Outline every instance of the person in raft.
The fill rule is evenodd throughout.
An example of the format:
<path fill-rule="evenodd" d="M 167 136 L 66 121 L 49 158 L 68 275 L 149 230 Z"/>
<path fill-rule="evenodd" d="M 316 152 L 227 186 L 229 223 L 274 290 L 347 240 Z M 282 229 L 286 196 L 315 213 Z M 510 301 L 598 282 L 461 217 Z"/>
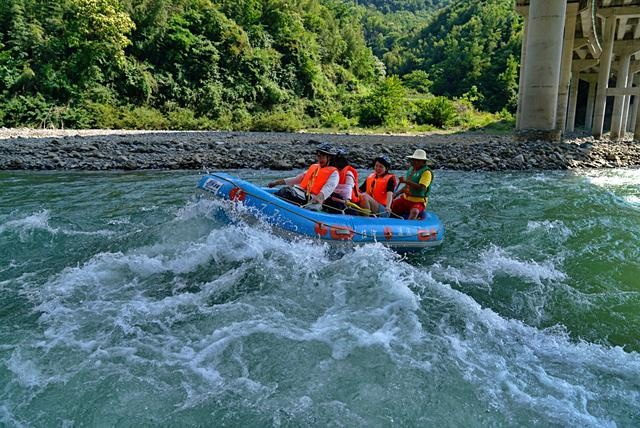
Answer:
<path fill-rule="evenodd" d="M 374 170 L 366 179 L 360 187 L 361 195 L 359 205 L 361 208 L 369 210 L 372 214 L 387 214 L 391 212 L 391 206 L 396 186 L 396 177 L 389 172 L 391 165 L 390 158 L 384 154 L 375 158 L 374 163 Z"/>
<path fill-rule="evenodd" d="M 268 183 L 268 187 L 274 187 L 278 185 L 286 185 L 277 191 L 275 195 L 299 205 L 305 205 L 312 204 L 315 206 L 309 208 L 317 209 L 321 208 L 324 202 L 335 190 L 339 181 L 339 174 L 336 167 L 331 164 L 336 154 L 335 148 L 329 143 L 322 143 L 316 148 L 317 163 L 312 164 L 307 171 L 294 177 L 276 180 Z"/>
<path fill-rule="evenodd" d="M 410 220 L 417 219 L 424 211 L 428 202 L 428 197 L 432 182 L 432 172 L 426 164 L 428 159 L 425 151 L 421 149 L 417 149 L 411 156 L 407 156 L 411 164 L 405 176 L 399 178 L 400 183 L 405 185 L 401 196 L 393 200 L 391 207 L 392 212 L 396 215 L 406 217 Z"/>
<path fill-rule="evenodd" d="M 352 209 L 347 207 L 348 203 L 358 204 L 360 196 L 358 185 L 358 172 L 349 162 L 348 157 L 348 153 L 345 149 L 337 148 L 333 164 L 338 169 L 339 179 L 338 184 L 333 194 L 326 201 L 324 205 L 324 210 L 330 213 L 337 213 L 356 214 Z"/>

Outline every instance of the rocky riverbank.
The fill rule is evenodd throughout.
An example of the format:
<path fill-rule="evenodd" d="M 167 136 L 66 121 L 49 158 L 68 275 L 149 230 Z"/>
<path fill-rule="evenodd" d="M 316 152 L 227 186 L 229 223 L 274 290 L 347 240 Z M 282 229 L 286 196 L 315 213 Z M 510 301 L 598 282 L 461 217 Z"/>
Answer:
<path fill-rule="evenodd" d="M 518 141 L 511 135 L 490 135 L 479 133 L 438 134 L 409 136 L 403 135 L 367 135 L 288 133 L 222 132 L 163 132 L 84 130 L 22 130 L 0 129 L 0 170 L 123 170 L 146 169 L 203 169 L 214 170 L 243 168 L 287 170 L 304 167 L 314 160 L 315 140 L 328 141 L 344 147 L 349 151 L 352 164 L 359 168 L 369 168 L 373 157 L 386 153 L 392 160 L 394 168 L 403 169 L 407 166 L 404 158 L 418 148 L 425 148 L 436 169 L 473 170 L 511 170 L 634 167 L 640 167 L 640 144 L 628 139 L 616 142 L 584 136 L 574 135 L 560 143 L 551 143 L 539 141 Z"/>

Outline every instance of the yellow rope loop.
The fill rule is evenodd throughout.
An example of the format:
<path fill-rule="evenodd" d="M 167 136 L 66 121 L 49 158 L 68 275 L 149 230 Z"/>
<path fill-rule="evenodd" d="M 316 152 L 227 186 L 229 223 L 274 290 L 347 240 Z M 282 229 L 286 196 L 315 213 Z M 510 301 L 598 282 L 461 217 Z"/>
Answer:
<path fill-rule="evenodd" d="M 370 211 L 372 210 L 365 208 L 363 208 L 356 204 L 350 201 L 345 201 L 345 205 L 350 208 L 355 210 L 365 215 L 377 217 L 378 216 Z"/>

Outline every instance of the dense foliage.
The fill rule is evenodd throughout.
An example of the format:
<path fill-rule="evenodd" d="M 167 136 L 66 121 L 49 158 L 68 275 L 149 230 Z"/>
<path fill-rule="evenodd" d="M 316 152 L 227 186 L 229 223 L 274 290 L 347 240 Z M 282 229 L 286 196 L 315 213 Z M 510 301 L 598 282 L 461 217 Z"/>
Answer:
<path fill-rule="evenodd" d="M 451 2 L 446 0 L 379 1 L 347 2 L 340 0 L 57 0 L 3 0 L 0 4 L 0 126 L 204 129 L 208 128 L 290 130 L 312 127 L 392 126 L 411 123 L 450 127 L 451 101 L 429 100 L 432 94 L 461 98 L 457 111 L 480 107 L 493 111 L 514 107 L 521 26 L 509 0 L 460 1 L 432 14 L 433 9 Z"/>
<path fill-rule="evenodd" d="M 432 92 L 450 97 L 458 97 L 470 91 L 477 91 L 478 98 L 477 105 L 486 110 L 495 111 L 505 108 L 514 112 L 516 104 L 517 85 L 522 27 L 521 19 L 516 13 L 510 0 L 487 1 L 483 0 L 468 0 L 453 4 L 438 14 L 435 19 L 408 43 L 409 59 L 404 66 L 406 71 L 421 69 L 427 71 L 433 82 Z"/>

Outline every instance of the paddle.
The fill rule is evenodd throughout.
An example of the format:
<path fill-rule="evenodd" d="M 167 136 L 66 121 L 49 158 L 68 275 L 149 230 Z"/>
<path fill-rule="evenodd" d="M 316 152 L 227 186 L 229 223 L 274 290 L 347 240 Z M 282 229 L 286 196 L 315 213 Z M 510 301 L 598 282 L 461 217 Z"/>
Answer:
<path fill-rule="evenodd" d="M 403 186 L 401 190 L 400 187 L 403 183 L 398 182 L 398 183 L 395 188 L 393 194 L 394 198 L 400 194 L 400 190 L 404 191 L 404 187 Z M 406 187 L 406 184 L 405 185 Z"/>

